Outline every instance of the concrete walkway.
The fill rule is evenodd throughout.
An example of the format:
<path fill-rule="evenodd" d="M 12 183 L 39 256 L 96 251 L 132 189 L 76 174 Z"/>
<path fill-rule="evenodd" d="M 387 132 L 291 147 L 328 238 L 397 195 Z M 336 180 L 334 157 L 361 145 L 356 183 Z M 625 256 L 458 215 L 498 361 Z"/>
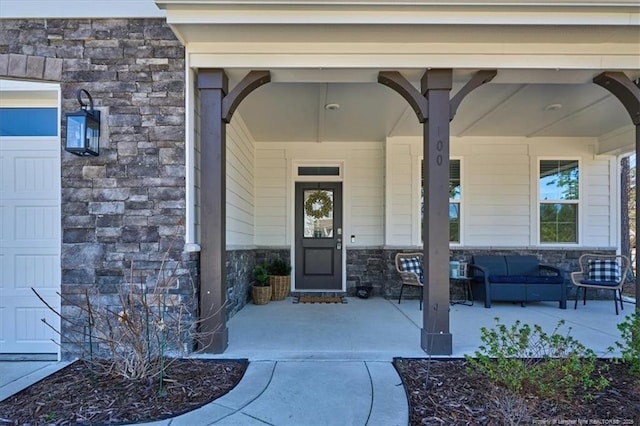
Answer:
<path fill-rule="evenodd" d="M 359 425 L 406 425 L 408 420 L 408 404 L 400 379 L 391 363 L 393 357 L 427 357 L 420 347 L 420 334 L 423 313 L 419 310 L 417 301 L 408 300 L 399 305 L 394 301 L 379 298 L 363 299 L 349 298 L 347 304 L 292 304 L 291 299 L 262 306 L 248 305 L 229 321 L 229 347 L 225 353 L 211 358 L 249 358 L 250 364 L 240 384 L 226 395 L 203 407 L 175 418 L 146 424 L 173 426 L 227 425 L 328 426 Z M 558 309 L 557 303 L 537 303 L 521 307 L 517 304 L 497 303 L 489 310 L 477 303 L 473 306 L 454 305 L 450 307 L 450 327 L 454 340 L 453 357 L 473 354 L 480 344 L 480 327 L 494 327 L 496 316 L 507 326 L 519 319 L 522 323 L 539 324 L 550 334 L 561 319 L 566 322 L 559 331 L 565 334 L 571 327 L 571 335 L 601 356 L 607 355 L 607 348 L 620 338 L 617 326 L 634 307 L 627 303 L 621 315 L 615 316 L 613 301 L 588 301 L 586 306 L 581 305 L 574 311 L 572 302 L 567 310 Z M 52 362 L 12 362 L 0 362 L 0 401 L 67 364 Z"/>

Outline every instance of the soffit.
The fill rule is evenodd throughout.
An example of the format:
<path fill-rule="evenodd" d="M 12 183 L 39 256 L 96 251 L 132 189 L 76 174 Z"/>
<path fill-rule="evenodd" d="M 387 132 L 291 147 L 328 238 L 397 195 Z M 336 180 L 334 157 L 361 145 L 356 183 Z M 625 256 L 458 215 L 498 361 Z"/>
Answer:
<path fill-rule="evenodd" d="M 421 136 L 422 127 L 404 100 L 393 91 L 377 83 L 378 71 L 398 70 L 416 86 L 427 67 L 454 68 L 454 93 L 479 69 L 498 69 L 498 74 L 493 81 L 470 94 L 461 105 L 451 127 L 452 136 L 582 136 L 598 138 L 623 133 L 631 124 L 624 107 L 605 90 L 591 83 L 594 76 L 605 70 L 626 72 L 632 78 L 640 78 L 640 9 L 636 1 L 538 1 L 534 2 L 482 1 L 198 1 L 178 0 L 155 2 L 167 10 L 168 22 L 186 46 L 189 66 L 223 68 L 229 74 L 231 88 L 251 69 L 269 69 L 273 82 L 259 88 L 244 100 L 237 111 L 256 141 L 372 141 L 397 136 Z M 327 111 L 324 106 L 329 103 L 339 103 L 339 110 Z M 560 109 L 544 109 L 551 104 L 562 104 Z"/>

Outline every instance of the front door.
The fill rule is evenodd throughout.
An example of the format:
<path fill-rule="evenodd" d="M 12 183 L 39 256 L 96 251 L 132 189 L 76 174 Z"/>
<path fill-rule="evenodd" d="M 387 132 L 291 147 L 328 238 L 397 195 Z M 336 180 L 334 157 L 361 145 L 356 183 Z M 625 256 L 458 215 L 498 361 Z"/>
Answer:
<path fill-rule="evenodd" d="M 338 182 L 319 183 L 307 182 L 297 182 L 295 196 L 295 239 L 296 243 L 295 264 L 295 289 L 299 291 L 315 290 L 336 291 L 342 291 L 342 183 Z"/>

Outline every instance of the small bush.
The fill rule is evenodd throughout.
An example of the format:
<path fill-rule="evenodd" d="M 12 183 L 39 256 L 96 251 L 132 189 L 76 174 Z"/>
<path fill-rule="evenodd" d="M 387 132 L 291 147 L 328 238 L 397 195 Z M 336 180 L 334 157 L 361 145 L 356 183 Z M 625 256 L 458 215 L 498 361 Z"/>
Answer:
<path fill-rule="evenodd" d="M 290 275 L 291 271 L 291 267 L 289 263 L 284 260 L 280 258 L 276 258 L 271 261 L 268 265 L 268 271 L 269 275 L 280 276 L 286 276 Z"/>
<path fill-rule="evenodd" d="M 265 261 L 264 263 L 256 265 L 254 269 L 254 277 L 256 282 L 256 286 L 267 286 L 269 278 L 268 265 Z"/>
<path fill-rule="evenodd" d="M 539 325 L 530 326 L 517 321 L 510 327 L 500 323 L 499 319 L 495 318 L 497 324 L 495 329 L 481 328 L 481 339 L 484 344 L 480 346 L 480 351 L 475 351 L 475 358 L 466 357 L 471 367 L 512 391 L 524 394 L 530 392 L 543 398 L 558 399 L 563 396 L 571 397 L 577 389 L 582 388 L 588 395 L 607 386 L 609 381 L 596 370 L 596 355 L 592 350 L 588 349 L 569 335 L 570 328 L 566 335 L 559 335 L 558 330 L 565 322 L 560 320 L 551 335 L 545 333 Z M 599 378 L 594 380 L 594 376 Z"/>
<path fill-rule="evenodd" d="M 44 323 L 77 349 L 81 360 L 85 362 L 96 376 L 118 376 L 133 380 L 146 380 L 155 379 L 159 385 L 159 393 L 163 393 L 163 376 L 172 359 L 168 355 L 181 356 L 190 351 L 194 343 L 205 340 L 212 332 L 207 333 L 198 331 L 199 324 L 203 321 L 195 318 L 195 314 L 176 292 L 178 287 L 190 285 L 191 297 L 195 298 L 196 292 L 192 281 L 187 277 L 180 280 L 177 274 L 178 264 L 167 270 L 167 253 L 153 285 L 135 284 L 136 271 L 132 265 L 128 282 L 116 285 L 117 293 L 112 297 L 102 297 L 97 289 L 87 290 L 81 295 L 71 298 L 61 295 L 64 304 L 74 307 L 74 315 L 65 316 L 49 304 L 32 288 L 42 302 L 66 323 L 64 335 L 44 319 Z"/>
<path fill-rule="evenodd" d="M 616 346 L 621 350 L 622 358 L 625 362 L 629 364 L 629 370 L 631 374 L 640 380 L 640 313 L 636 311 L 632 314 L 625 317 L 625 321 L 621 323 L 617 326 L 621 333 L 621 335 L 624 340 L 623 342 L 616 342 Z"/>

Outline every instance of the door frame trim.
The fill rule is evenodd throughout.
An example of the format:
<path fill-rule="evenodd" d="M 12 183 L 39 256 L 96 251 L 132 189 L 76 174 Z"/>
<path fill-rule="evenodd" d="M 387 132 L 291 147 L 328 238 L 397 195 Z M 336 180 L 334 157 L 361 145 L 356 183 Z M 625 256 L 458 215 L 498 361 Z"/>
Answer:
<path fill-rule="evenodd" d="M 341 280 L 341 291 L 346 292 L 346 252 L 347 248 L 345 243 L 344 236 L 348 233 L 344 230 L 350 225 L 346 212 L 350 210 L 345 202 L 348 198 L 346 184 L 346 160 L 342 159 L 310 160 L 298 159 L 292 159 L 290 163 L 290 198 L 288 210 L 289 218 L 291 248 L 290 255 L 292 269 L 291 276 L 291 287 L 292 291 L 296 291 L 295 278 L 295 255 L 296 251 L 295 230 L 295 187 L 298 182 L 342 182 L 342 220 L 343 248 L 341 251 L 342 275 Z M 301 166 L 326 166 L 339 167 L 340 171 L 339 176 L 298 176 L 297 168 Z M 326 290 L 305 290 L 305 292 L 323 292 Z"/>

